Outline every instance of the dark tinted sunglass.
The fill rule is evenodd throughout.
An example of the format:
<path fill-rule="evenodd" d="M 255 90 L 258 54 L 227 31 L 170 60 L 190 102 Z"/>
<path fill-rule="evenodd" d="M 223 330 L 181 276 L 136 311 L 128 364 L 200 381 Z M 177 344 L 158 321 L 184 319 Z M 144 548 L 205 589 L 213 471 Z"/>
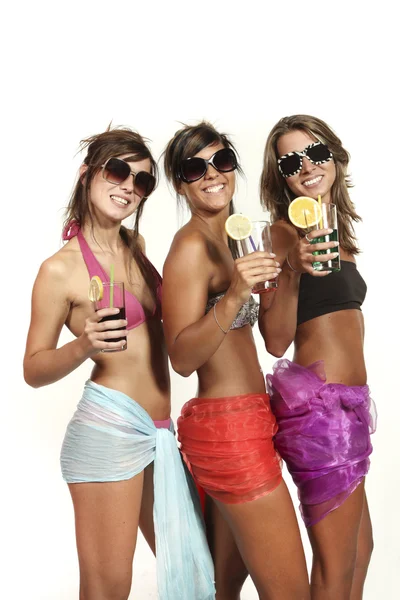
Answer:
<path fill-rule="evenodd" d="M 102 175 L 105 180 L 115 185 L 119 185 L 122 183 L 131 175 L 133 176 L 134 184 L 134 192 L 142 198 L 147 197 L 151 194 L 155 187 L 156 181 L 154 176 L 145 171 L 139 171 L 138 173 L 134 173 L 127 162 L 121 159 L 115 157 L 108 159 L 104 165 L 102 165 Z"/>
<path fill-rule="evenodd" d="M 305 157 L 312 163 L 316 165 L 322 164 L 330 161 L 333 157 L 332 153 L 326 145 L 320 142 L 316 142 L 308 146 L 301 152 L 295 151 L 296 152 L 291 152 L 282 156 L 278 159 L 278 167 L 281 173 L 284 178 L 290 177 L 300 172 L 302 168 L 303 161 L 303 157 Z"/>
<path fill-rule="evenodd" d="M 229 148 L 225 148 L 217 151 L 208 160 L 198 157 L 189 158 L 182 161 L 179 175 L 182 180 L 187 183 L 191 183 L 200 179 L 206 174 L 209 163 L 218 171 L 223 173 L 235 170 L 238 166 L 236 156 L 233 150 Z"/>

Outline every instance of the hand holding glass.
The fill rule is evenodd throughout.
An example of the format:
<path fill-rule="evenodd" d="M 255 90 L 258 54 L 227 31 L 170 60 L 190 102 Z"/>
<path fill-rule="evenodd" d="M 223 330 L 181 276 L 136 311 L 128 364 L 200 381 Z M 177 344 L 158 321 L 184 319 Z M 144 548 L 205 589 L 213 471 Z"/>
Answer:
<path fill-rule="evenodd" d="M 99 322 L 113 321 L 122 319 L 126 320 L 124 282 L 113 282 L 112 284 L 109 282 L 102 282 L 103 290 L 103 295 L 101 299 L 94 302 L 94 307 L 96 311 L 106 308 L 119 308 L 119 313 L 103 317 Z M 120 337 L 110 338 L 106 341 L 113 342 L 117 342 L 125 340 L 125 345 L 119 348 L 103 349 L 100 351 L 105 353 L 110 352 L 116 352 L 126 350 L 127 346 L 127 337 Z M 125 327 L 121 327 L 116 329 L 109 329 L 104 331 L 114 331 L 116 332 L 121 329 L 124 331 Z"/>
<path fill-rule="evenodd" d="M 264 251 L 272 254 L 272 245 L 270 227 L 270 223 L 267 221 L 253 221 L 252 224 L 251 236 L 239 241 L 240 252 L 242 256 L 249 254 L 256 251 Z M 256 284 L 252 290 L 253 293 L 264 293 L 274 291 L 278 287 L 277 278 Z"/>
<path fill-rule="evenodd" d="M 308 232 L 324 229 L 333 229 L 332 233 L 327 235 L 322 236 L 311 239 L 310 244 L 317 244 L 333 242 L 339 242 L 336 205 L 332 204 L 322 203 L 320 207 L 322 215 L 320 220 L 312 227 L 308 228 Z M 313 269 L 317 271 L 340 271 L 340 258 L 339 254 L 328 261 L 313 261 Z M 314 256 L 330 254 L 339 251 L 338 247 L 321 250 L 313 251 Z"/>

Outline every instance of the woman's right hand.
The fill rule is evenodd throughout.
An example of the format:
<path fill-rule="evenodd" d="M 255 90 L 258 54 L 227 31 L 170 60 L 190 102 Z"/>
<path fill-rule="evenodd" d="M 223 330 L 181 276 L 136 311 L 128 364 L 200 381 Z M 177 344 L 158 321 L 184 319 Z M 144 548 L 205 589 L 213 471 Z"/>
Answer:
<path fill-rule="evenodd" d="M 312 240 L 318 238 L 323 237 L 332 233 L 332 229 L 322 229 L 312 231 L 298 241 L 288 253 L 288 265 L 294 270 L 300 273 L 308 273 L 314 276 L 321 277 L 328 275 L 330 271 L 321 272 L 314 270 L 312 266 L 314 262 L 325 262 L 337 257 L 340 252 L 334 252 L 323 254 L 316 256 L 312 253 L 316 251 L 321 251 L 325 252 L 329 249 L 337 248 L 339 243 L 335 241 L 311 244 Z"/>
<path fill-rule="evenodd" d="M 94 312 L 91 316 L 86 319 L 84 330 L 79 339 L 89 356 L 96 354 L 105 349 L 110 350 L 115 350 L 123 348 L 127 340 L 123 340 L 116 342 L 112 340 L 116 338 L 126 337 L 128 333 L 126 329 L 121 329 L 127 327 L 127 322 L 125 319 L 111 320 L 107 320 L 100 322 L 104 317 L 108 317 L 112 315 L 116 315 L 121 311 L 117 308 L 105 308 Z"/>
<path fill-rule="evenodd" d="M 230 296 L 235 298 L 240 305 L 243 305 L 249 298 L 252 292 L 252 288 L 258 283 L 261 283 L 276 278 L 281 271 L 280 265 L 275 259 L 275 254 L 270 253 L 263 251 L 256 251 L 235 260 L 234 268 L 230 285 L 227 292 Z"/>

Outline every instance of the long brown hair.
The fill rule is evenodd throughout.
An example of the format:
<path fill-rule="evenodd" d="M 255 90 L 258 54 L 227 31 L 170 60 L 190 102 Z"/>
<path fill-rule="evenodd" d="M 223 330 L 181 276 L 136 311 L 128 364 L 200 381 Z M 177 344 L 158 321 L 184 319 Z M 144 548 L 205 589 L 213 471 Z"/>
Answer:
<path fill-rule="evenodd" d="M 350 155 L 343 147 L 341 141 L 331 128 L 323 120 L 307 115 L 293 115 L 279 120 L 268 136 L 264 152 L 263 169 L 260 182 L 260 196 L 262 206 L 270 212 L 272 221 L 282 219 L 288 222 L 288 206 L 295 196 L 291 191 L 279 171 L 277 161 L 279 157 L 277 149 L 278 140 L 283 135 L 295 130 L 300 130 L 315 138 L 328 146 L 333 155 L 336 169 L 336 176 L 331 193 L 332 203 L 337 205 L 339 238 L 341 247 L 352 255 L 359 254 L 353 223 L 361 221 L 361 217 L 356 213 L 354 205 L 349 196 L 348 188 L 354 187 L 347 171 Z"/>
<path fill-rule="evenodd" d="M 65 212 L 64 230 L 74 220 L 82 227 L 89 222 L 93 225 L 93 217 L 91 209 L 90 196 L 91 184 L 96 174 L 101 170 L 102 166 L 109 158 L 131 153 L 132 155 L 125 159 L 134 162 L 149 159 L 151 164 L 151 174 L 158 179 L 158 172 L 157 165 L 146 143 L 147 141 L 138 133 L 128 128 L 114 128 L 82 140 L 80 144 L 80 150 L 88 150 L 83 164 L 88 165 L 84 175 L 78 179 Z M 119 232 L 123 242 L 128 247 L 130 254 L 137 264 L 155 300 L 157 286 L 153 270 L 144 256 L 138 242 L 140 220 L 147 198 L 143 198 L 136 211 L 133 230 L 129 230 L 122 224 Z"/>
<path fill-rule="evenodd" d="M 168 144 L 164 152 L 164 169 L 167 179 L 172 185 L 176 193 L 178 204 L 181 204 L 183 198 L 179 192 L 179 189 L 182 182 L 180 178 L 180 166 L 183 160 L 193 157 L 207 146 L 221 144 L 226 148 L 232 149 L 238 157 L 238 154 L 233 144 L 230 140 L 227 134 L 218 132 L 212 124 L 206 121 L 202 121 L 196 125 L 192 126 L 183 124 L 182 129 L 178 130 Z M 229 247 L 234 258 L 238 258 L 239 254 L 236 242 L 228 238 Z M 229 206 L 229 216 L 235 212 L 233 201 L 232 199 Z M 238 172 L 243 176 L 243 171 L 238 163 Z"/>

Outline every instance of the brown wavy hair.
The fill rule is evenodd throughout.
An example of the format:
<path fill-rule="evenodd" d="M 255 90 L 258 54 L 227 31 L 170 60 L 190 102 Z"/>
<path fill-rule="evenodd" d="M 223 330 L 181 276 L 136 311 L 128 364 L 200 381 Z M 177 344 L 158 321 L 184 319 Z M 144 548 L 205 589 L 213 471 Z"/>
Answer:
<path fill-rule="evenodd" d="M 90 199 L 91 184 L 95 176 L 109 158 L 127 154 L 131 154 L 126 160 L 133 162 L 149 159 L 151 164 L 151 173 L 158 181 L 158 168 L 147 144 L 148 140 L 129 128 L 110 128 L 104 132 L 87 138 L 80 142 L 80 151 L 87 150 L 83 164 L 88 166 L 84 176 L 79 177 L 71 195 L 68 205 L 65 212 L 64 229 L 68 229 L 70 222 L 75 221 L 82 227 L 89 222 L 93 227 L 93 218 Z M 136 211 L 133 229 L 131 231 L 121 224 L 120 233 L 123 242 L 128 248 L 132 257 L 136 262 L 144 278 L 152 293 L 154 300 L 156 296 L 156 283 L 153 270 L 144 256 L 138 242 L 140 220 L 147 198 L 143 198 Z"/>
<path fill-rule="evenodd" d="M 278 140 L 283 135 L 295 130 L 303 131 L 317 140 L 327 145 L 332 153 L 336 169 L 336 177 L 331 192 L 331 202 L 337 206 L 339 238 L 341 247 L 352 255 L 359 254 L 353 223 L 361 221 L 361 217 L 357 213 L 349 195 L 348 189 L 353 187 L 352 180 L 347 171 L 350 155 L 343 147 L 341 141 L 331 128 L 323 120 L 307 115 L 293 115 L 279 120 L 268 136 L 264 152 L 263 169 L 260 181 L 260 197 L 262 206 L 270 212 L 272 221 L 282 219 L 288 222 L 288 206 L 295 196 L 288 187 L 286 181 L 279 172 L 277 161 L 279 157 L 277 149 Z"/>
<path fill-rule="evenodd" d="M 180 166 L 183 160 L 193 157 L 207 146 L 221 144 L 226 148 L 232 149 L 238 157 L 236 149 L 227 134 L 218 132 L 212 124 L 206 121 L 202 121 L 196 125 L 192 126 L 184 124 L 182 128 L 178 130 L 168 144 L 163 154 L 164 158 L 164 169 L 167 179 L 174 189 L 176 193 L 178 204 L 182 204 L 183 196 L 178 192 L 182 181 L 180 177 Z M 238 258 L 239 254 L 236 242 L 228 238 L 229 247 L 234 258 Z M 232 199 L 229 208 L 229 215 L 233 214 L 235 210 Z M 238 163 L 238 172 L 243 176 L 243 171 Z"/>

